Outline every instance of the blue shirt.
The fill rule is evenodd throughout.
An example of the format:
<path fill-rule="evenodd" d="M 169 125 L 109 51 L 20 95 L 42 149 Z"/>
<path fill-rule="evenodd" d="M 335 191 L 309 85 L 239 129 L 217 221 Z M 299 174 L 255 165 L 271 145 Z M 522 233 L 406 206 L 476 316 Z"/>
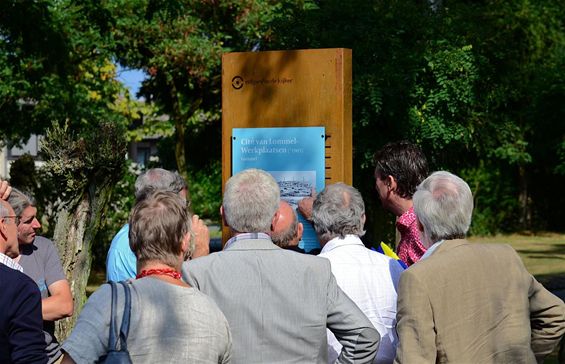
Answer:
<path fill-rule="evenodd" d="M 136 257 L 130 247 L 129 242 L 129 225 L 125 224 L 118 232 L 113 239 L 110 246 L 106 262 L 106 279 L 109 281 L 116 281 L 116 282 L 135 278 L 137 270 L 136 263 Z"/>

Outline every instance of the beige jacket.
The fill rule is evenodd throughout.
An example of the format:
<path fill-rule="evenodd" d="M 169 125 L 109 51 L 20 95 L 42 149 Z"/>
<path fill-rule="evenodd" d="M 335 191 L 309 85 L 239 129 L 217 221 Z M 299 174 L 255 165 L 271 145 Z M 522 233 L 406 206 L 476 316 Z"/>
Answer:
<path fill-rule="evenodd" d="M 418 262 L 403 273 L 400 280 L 398 294 L 397 329 L 400 342 L 395 363 L 535 363 L 551 352 L 565 331 L 565 303 L 546 290 L 525 268 L 519 256 L 510 246 L 497 244 L 471 244 L 464 240 L 450 240 L 443 243 L 429 257 Z"/>

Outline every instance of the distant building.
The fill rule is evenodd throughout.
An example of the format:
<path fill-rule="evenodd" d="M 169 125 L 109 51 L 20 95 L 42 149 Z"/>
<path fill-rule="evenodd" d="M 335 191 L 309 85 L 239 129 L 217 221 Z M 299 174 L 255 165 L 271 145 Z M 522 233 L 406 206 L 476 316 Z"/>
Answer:
<path fill-rule="evenodd" d="M 44 163 L 39 153 L 42 136 L 32 135 L 26 143 L 20 147 L 15 147 L 5 146 L 0 149 L 0 178 L 7 179 L 10 177 L 10 168 L 12 163 L 25 154 L 29 154 L 34 158 L 36 167 L 41 167 Z M 128 153 L 127 157 L 140 166 L 144 167 L 148 165 L 150 158 L 157 155 L 157 143 L 159 139 L 158 137 L 149 137 L 137 142 L 130 142 L 128 146 Z"/>
<path fill-rule="evenodd" d="M 42 137 L 36 135 L 32 135 L 26 143 L 20 147 L 15 147 L 5 146 L 0 149 L 0 177 L 4 179 L 9 178 L 10 168 L 11 164 L 20 157 L 27 153 L 31 155 L 35 159 L 36 167 L 40 167 L 43 163 L 39 155 L 40 144 Z"/>

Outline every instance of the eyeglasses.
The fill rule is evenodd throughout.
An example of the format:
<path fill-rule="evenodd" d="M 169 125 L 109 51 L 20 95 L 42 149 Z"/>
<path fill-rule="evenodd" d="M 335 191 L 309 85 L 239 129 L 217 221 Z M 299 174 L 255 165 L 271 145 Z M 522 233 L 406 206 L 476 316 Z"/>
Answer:
<path fill-rule="evenodd" d="M 14 222 L 16 222 L 16 219 L 19 217 L 15 216 L 3 216 L 0 218 L 4 221 L 8 219 L 9 221 L 9 219 L 13 219 Z"/>

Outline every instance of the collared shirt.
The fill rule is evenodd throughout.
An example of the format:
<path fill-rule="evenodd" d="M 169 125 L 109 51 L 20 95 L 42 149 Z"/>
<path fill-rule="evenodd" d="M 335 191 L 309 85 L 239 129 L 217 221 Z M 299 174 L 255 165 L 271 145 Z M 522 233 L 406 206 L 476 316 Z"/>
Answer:
<path fill-rule="evenodd" d="M 23 272 L 23 268 L 16 262 L 13 259 L 2 253 L 0 253 L 0 263 L 5 265 L 12 269 L 19 270 L 17 271 Z"/>
<path fill-rule="evenodd" d="M 369 319 L 381 335 L 381 341 L 375 361 L 379 363 L 392 363 L 394 359 L 398 340 L 396 333 L 396 317 L 397 285 L 403 269 L 394 259 L 366 248 L 357 235 L 346 235 L 345 239 L 335 238 L 326 243 L 319 256 L 329 259 L 331 263 L 331 268 L 339 287 L 352 299 Z M 332 333 L 328 331 L 328 361 L 333 363 L 341 351 L 341 346 L 337 341 Z"/>
<path fill-rule="evenodd" d="M 397 249 L 397 253 L 400 259 L 409 266 L 418 261 L 427 249 L 422 245 L 415 213 L 413 207 L 412 207 L 401 215 L 396 222 L 396 226 L 401 236 Z"/>
<path fill-rule="evenodd" d="M 223 249 L 225 250 L 226 249 L 235 242 L 239 240 L 260 239 L 265 239 L 271 241 L 271 237 L 268 234 L 259 232 L 260 233 L 241 233 L 234 236 L 227 241 Z"/>
<path fill-rule="evenodd" d="M 429 247 L 425 253 L 420 259 L 421 260 L 428 258 L 440 245 L 444 243 L 444 240 L 440 240 Z"/>

